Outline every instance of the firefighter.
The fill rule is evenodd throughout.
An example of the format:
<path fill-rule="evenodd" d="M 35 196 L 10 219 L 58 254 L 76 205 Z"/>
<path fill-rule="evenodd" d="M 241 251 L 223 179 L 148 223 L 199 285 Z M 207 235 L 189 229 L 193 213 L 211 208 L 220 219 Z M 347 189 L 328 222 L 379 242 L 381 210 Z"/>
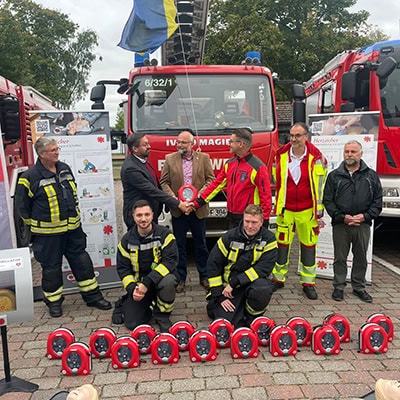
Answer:
<path fill-rule="evenodd" d="M 59 148 L 55 139 L 40 137 L 35 144 L 35 149 L 38 156 L 36 164 L 20 176 L 16 190 L 16 204 L 25 223 L 30 226 L 32 237 L 32 246 L 35 258 L 42 265 L 42 290 L 45 302 L 49 309 L 49 314 L 53 317 L 58 317 L 62 315 L 63 290 L 62 257 L 65 256 L 76 280 L 83 299 L 89 307 L 95 307 L 102 310 L 112 309 L 111 303 L 104 299 L 94 274 L 92 261 L 86 250 L 86 234 L 82 231 L 76 184 L 70 167 L 59 160 Z"/>
<path fill-rule="evenodd" d="M 172 325 L 170 315 L 174 307 L 175 297 L 175 287 L 177 283 L 176 267 L 178 262 L 178 251 L 174 235 L 165 227 L 153 223 L 154 214 L 149 202 L 145 200 L 138 200 L 133 206 L 132 216 L 135 224 L 123 237 L 118 246 L 117 259 L 117 271 L 127 294 L 117 301 L 113 316 L 112 323 L 124 323 L 127 328 L 132 330 L 139 325 L 148 323 L 153 315 L 160 328 L 161 332 L 167 332 Z"/>
<path fill-rule="evenodd" d="M 228 231 L 220 238 L 210 253 L 207 266 L 210 288 L 208 296 L 207 312 L 211 319 L 223 318 L 229 320 L 237 328 L 243 326 L 249 326 L 254 319 L 264 313 L 271 298 L 273 290 L 273 285 L 269 278 L 275 263 L 277 254 L 277 243 L 273 233 L 263 226 L 263 209 L 258 205 L 251 204 L 245 208 L 243 219 L 239 226 Z"/>
<path fill-rule="evenodd" d="M 278 257 L 272 274 L 275 290 L 283 287 L 288 270 L 290 249 L 296 230 L 300 244 L 300 282 L 303 287 L 303 291 L 307 298 L 314 300 L 318 298 L 315 287 L 316 271 L 316 245 L 318 240 L 319 228 L 318 219 L 323 216 L 322 194 L 327 172 L 327 160 L 317 148 L 308 141 L 308 128 L 306 124 L 299 122 L 293 125 L 290 130 L 290 142 L 279 149 L 276 153 L 273 165 L 273 173 L 276 183 L 275 211 L 277 218 L 276 238 L 278 243 Z"/>

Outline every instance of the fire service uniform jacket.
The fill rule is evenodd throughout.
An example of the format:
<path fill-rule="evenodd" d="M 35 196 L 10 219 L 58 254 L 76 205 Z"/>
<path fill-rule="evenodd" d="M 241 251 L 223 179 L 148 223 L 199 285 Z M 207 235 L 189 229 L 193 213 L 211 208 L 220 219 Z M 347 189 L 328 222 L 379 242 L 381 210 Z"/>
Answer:
<path fill-rule="evenodd" d="M 92 259 L 86 251 L 86 236 L 81 227 L 81 223 L 76 184 L 70 167 L 65 163 L 58 161 L 56 165 L 56 173 L 49 171 L 38 159 L 35 165 L 27 171 L 23 173 L 18 182 L 16 190 L 16 202 L 21 216 L 26 224 L 30 226 L 32 237 L 32 245 L 35 257 L 42 267 L 42 288 L 46 303 L 62 302 L 63 281 L 61 268 L 63 254 L 67 258 L 83 299 L 87 303 L 93 302 L 103 298 L 94 274 Z"/>
<path fill-rule="evenodd" d="M 266 309 L 272 294 L 272 287 L 268 278 L 275 264 L 277 256 L 277 244 L 274 234 L 263 226 L 258 234 L 250 238 L 243 232 L 243 222 L 238 227 L 231 229 L 222 236 L 214 247 L 209 256 L 207 267 L 210 287 L 208 311 L 210 315 L 210 307 L 217 309 L 225 298 L 222 294 L 224 287 L 229 283 L 234 290 L 233 294 L 236 299 L 242 298 L 243 305 L 241 313 L 254 317 L 261 315 Z M 236 315 L 232 322 L 236 325 L 242 319 L 243 315 Z M 216 315 L 211 311 L 211 318 L 224 317 L 230 320 L 229 315 Z M 236 309 L 241 309 L 237 304 Z"/>
<path fill-rule="evenodd" d="M 233 214 L 243 214 L 245 209 L 248 204 L 255 204 L 260 205 L 263 210 L 263 216 L 264 220 L 269 220 L 271 211 L 271 193 L 269 176 L 266 165 L 250 152 L 247 155 L 241 158 L 235 156 L 227 161 L 215 180 L 204 190 L 196 201 L 198 204 L 195 206 L 201 206 L 209 202 L 225 187 L 227 187 L 227 211 Z"/>
<path fill-rule="evenodd" d="M 177 277 L 176 267 L 178 262 L 178 251 L 174 235 L 165 227 L 153 223 L 153 229 L 149 235 L 145 237 L 139 236 L 136 225 L 124 235 L 118 246 L 117 259 L 117 272 L 127 293 L 122 299 L 122 306 L 124 310 L 124 323 L 130 329 L 141 323 L 147 323 L 151 316 L 150 310 L 153 300 L 157 300 L 152 314 L 157 318 L 165 314 L 169 315 L 172 311 L 174 306 Z M 148 289 L 144 299 L 139 302 L 132 301 L 132 295 L 135 288 L 139 283 L 143 283 Z"/>

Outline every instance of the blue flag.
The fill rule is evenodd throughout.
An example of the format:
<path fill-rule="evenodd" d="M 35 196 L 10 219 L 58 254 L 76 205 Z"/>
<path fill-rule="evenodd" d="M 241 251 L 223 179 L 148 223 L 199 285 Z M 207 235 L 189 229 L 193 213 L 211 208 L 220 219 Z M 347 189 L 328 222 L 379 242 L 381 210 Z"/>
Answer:
<path fill-rule="evenodd" d="M 134 0 L 134 6 L 122 33 L 121 39 L 118 46 L 127 50 L 138 52 L 153 52 L 158 48 L 174 33 L 178 26 L 175 20 L 177 11 L 175 5 L 174 0 Z"/>

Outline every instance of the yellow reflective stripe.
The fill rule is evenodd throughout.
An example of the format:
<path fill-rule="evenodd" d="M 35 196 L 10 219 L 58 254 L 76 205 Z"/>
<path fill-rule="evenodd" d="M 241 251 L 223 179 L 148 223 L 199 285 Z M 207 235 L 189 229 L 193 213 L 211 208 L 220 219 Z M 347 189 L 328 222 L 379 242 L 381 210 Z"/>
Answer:
<path fill-rule="evenodd" d="M 264 253 L 269 251 L 273 249 L 278 247 L 277 241 L 275 240 L 267 244 L 264 248 Z"/>
<path fill-rule="evenodd" d="M 237 261 L 238 256 L 239 252 L 239 248 L 230 248 L 229 254 L 227 258 L 229 258 L 227 259 L 233 263 Z"/>
<path fill-rule="evenodd" d="M 203 200 L 207 203 L 211 201 L 216 195 L 217 194 L 225 187 L 227 183 L 227 179 L 225 177 L 224 179 L 208 196 Z"/>
<path fill-rule="evenodd" d="M 126 276 L 122 279 L 123 288 L 124 286 L 125 290 L 129 285 L 129 284 L 134 283 L 136 283 L 134 279 L 133 275 L 128 275 Z"/>
<path fill-rule="evenodd" d="M 159 264 L 153 269 L 156 271 L 163 277 L 165 277 L 169 272 L 168 268 L 164 265 L 163 264 Z"/>
<path fill-rule="evenodd" d="M 122 256 L 128 259 L 130 259 L 130 253 L 127 251 L 125 249 L 122 245 L 122 242 L 119 242 L 117 247 L 120 252 Z"/>
<path fill-rule="evenodd" d="M 61 299 L 63 290 L 63 286 L 60 286 L 56 291 L 52 292 L 47 292 L 43 291 L 43 293 L 46 298 L 49 302 L 55 302 Z"/>
<path fill-rule="evenodd" d="M 54 187 L 51 185 L 47 186 L 43 188 L 47 196 L 48 200 L 50 216 L 51 221 L 59 221 L 60 217 L 60 214 L 58 201 Z"/>
<path fill-rule="evenodd" d="M 175 240 L 175 236 L 171 233 L 169 233 L 165 239 L 163 246 L 162 244 L 162 249 L 166 248 L 171 242 Z"/>
<path fill-rule="evenodd" d="M 223 277 L 219 275 L 219 276 L 214 277 L 210 278 L 208 278 L 210 287 L 214 287 L 221 286 L 223 283 L 222 278 Z"/>
<path fill-rule="evenodd" d="M 250 180 L 254 187 L 254 191 L 253 202 L 255 204 L 260 204 L 260 199 L 258 186 L 255 184 L 255 180 L 257 175 L 257 171 L 253 169 L 251 172 Z"/>
<path fill-rule="evenodd" d="M 74 194 L 75 195 L 77 191 L 77 188 L 75 182 L 72 180 L 70 180 L 68 181 L 71 187 Z"/>
<path fill-rule="evenodd" d="M 245 271 L 245 273 L 249 280 L 252 282 L 259 278 L 259 276 L 255 269 L 252 267 Z"/>
<path fill-rule="evenodd" d="M 65 226 L 65 228 L 68 224 L 68 220 L 64 219 L 66 220 L 59 221 L 53 222 L 55 221 L 50 222 L 42 221 L 37 221 L 37 223 L 35 225 L 39 226 L 43 228 L 47 228 L 56 227 L 54 228 Z"/>
<path fill-rule="evenodd" d="M 173 311 L 174 305 L 174 301 L 173 303 L 169 303 L 162 301 L 158 296 L 156 301 L 159 309 L 162 313 L 169 313 Z"/>
<path fill-rule="evenodd" d="M 96 289 L 97 287 L 98 289 L 98 284 L 96 279 L 95 277 L 93 278 L 82 281 L 78 281 L 78 286 L 80 291 L 83 292 L 88 292 Z"/>
<path fill-rule="evenodd" d="M 30 188 L 30 183 L 28 179 L 21 177 L 20 179 L 19 177 L 18 184 L 19 184 L 25 187 L 28 191 L 28 195 L 29 197 L 33 197 L 34 195 Z"/>
<path fill-rule="evenodd" d="M 228 254 L 228 250 L 225 246 L 221 237 L 219 240 L 218 238 L 217 245 L 219 249 L 225 258 Z"/>
<path fill-rule="evenodd" d="M 44 234 L 51 234 L 64 233 L 68 231 L 68 227 L 65 226 L 56 228 L 46 228 L 36 227 L 31 225 L 31 233 Z"/>
<path fill-rule="evenodd" d="M 267 307 L 261 310 L 256 310 L 251 307 L 248 302 L 248 300 L 246 300 L 245 307 L 247 312 L 251 315 L 255 316 L 260 315 L 264 312 L 266 311 Z"/>

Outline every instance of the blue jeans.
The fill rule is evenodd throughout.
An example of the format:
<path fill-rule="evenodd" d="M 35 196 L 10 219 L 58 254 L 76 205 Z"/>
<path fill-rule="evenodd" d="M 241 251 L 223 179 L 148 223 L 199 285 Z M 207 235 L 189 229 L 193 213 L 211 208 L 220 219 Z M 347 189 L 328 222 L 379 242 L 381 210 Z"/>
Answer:
<path fill-rule="evenodd" d="M 206 223 L 205 219 L 199 219 L 193 211 L 191 214 L 187 215 L 183 214 L 179 217 L 172 217 L 172 223 L 174 235 L 175 235 L 179 254 L 179 260 L 177 268 L 181 281 L 186 281 L 187 273 L 187 264 L 186 235 L 190 228 L 191 233 L 192 233 L 196 265 L 199 275 L 200 280 L 208 279 L 207 270 L 207 262 L 209 253 L 206 241 Z"/>

